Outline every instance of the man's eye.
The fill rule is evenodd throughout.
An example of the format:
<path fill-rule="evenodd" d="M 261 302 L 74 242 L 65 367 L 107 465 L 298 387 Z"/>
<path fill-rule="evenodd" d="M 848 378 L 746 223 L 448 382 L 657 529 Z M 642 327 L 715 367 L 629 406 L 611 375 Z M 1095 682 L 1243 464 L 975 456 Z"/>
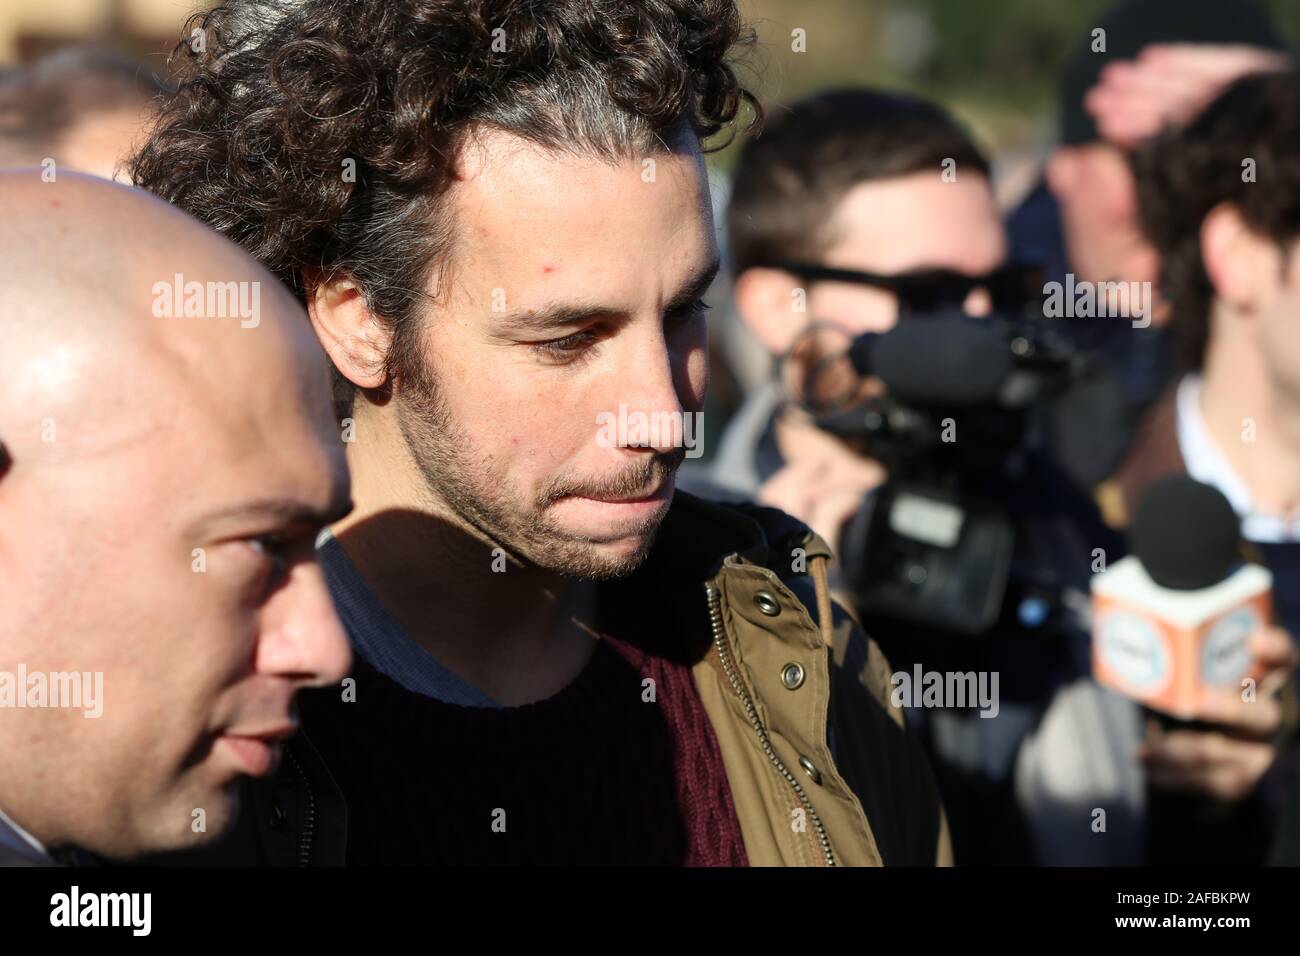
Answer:
<path fill-rule="evenodd" d="M 290 543 L 287 537 L 279 533 L 272 533 L 255 536 L 250 542 L 259 550 L 272 554 L 279 554 L 289 547 Z"/>
<path fill-rule="evenodd" d="M 277 575 L 283 571 L 288 561 L 288 553 L 294 543 L 283 534 L 266 534 L 249 539 L 249 544 L 258 552 L 273 562 Z"/>
<path fill-rule="evenodd" d="M 532 347 L 546 357 L 562 361 L 572 359 L 590 347 L 599 337 L 594 331 L 587 329 L 553 341 L 532 343 Z"/>

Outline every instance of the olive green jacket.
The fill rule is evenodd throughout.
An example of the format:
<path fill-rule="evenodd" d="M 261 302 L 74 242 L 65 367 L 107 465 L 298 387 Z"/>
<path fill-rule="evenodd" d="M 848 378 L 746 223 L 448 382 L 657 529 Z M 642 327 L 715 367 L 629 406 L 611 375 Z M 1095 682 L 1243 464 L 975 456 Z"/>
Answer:
<path fill-rule="evenodd" d="M 627 580 L 603 586 L 602 625 L 617 628 L 617 615 L 628 614 L 678 635 L 718 742 L 750 865 L 948 865 L 951 853 L 945 820 L 933 779 L 917 741 L 906 732 L 900 710 L 890 705 L 889 667 L 879 650 L 832 600 L 825 580 L 830 551 L 822 540 L 795 520 L 773 509 L 715 504 L 678 492 L 647 563 Z M 187 863 L 266 863 L 276 865 L 327 865 L 344 863 L 347 807 L 306 736 L 310 727 L 286 746 L 282 767 L 270 779 L 244 784 L 244 811 L 234 834 L 217 847 L 180 858 Z"/>

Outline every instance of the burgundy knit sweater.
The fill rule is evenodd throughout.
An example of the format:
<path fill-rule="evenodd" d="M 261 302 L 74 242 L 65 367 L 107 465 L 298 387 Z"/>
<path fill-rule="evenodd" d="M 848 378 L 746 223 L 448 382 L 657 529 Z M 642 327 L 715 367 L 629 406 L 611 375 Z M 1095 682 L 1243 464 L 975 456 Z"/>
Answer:
<path fill-rule="evenodd" d="M 303 727 L 341 787 L 348 804 L 348 865 L 416 864 L 435 865 L 525 864 L 748 865 L 742 838 L 718 745 L 688 667 L 631 644 L 606 636 L 578 678 L 547 701 L 501 709 L 454 706 L 407 690 L 356 657 L 356 701 L 343 703 L 337 688 L 300 694 Z M 646 677 L 654 681 L 654 702 L 644 701 Z"/>

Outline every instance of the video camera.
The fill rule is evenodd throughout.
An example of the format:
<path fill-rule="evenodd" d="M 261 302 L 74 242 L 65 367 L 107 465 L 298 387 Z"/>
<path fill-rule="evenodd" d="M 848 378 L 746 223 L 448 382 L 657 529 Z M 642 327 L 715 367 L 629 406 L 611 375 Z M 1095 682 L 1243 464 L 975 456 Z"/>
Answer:
<path fill-rule="evenodd" d="M 890 331 L 853 336 L 815 323 L 789 353 L 782 373 L 790 390 L 819 427 L 884 465 L 890 476 L 847 525 L 838 546 L 847 582 L 861 610 L 974 636 L 988 632 L 999 619 L 1008 591 L 1015 537 L 1014 523 L 988 492 L 1018 469 L 1038 442 L 1036 411 L 1076 389 L 1092 387 L 1099 369 L 1066 325 L 1042 318 L 1000 313 L 973 319 L 954 307 L 929 314 L 907 314 Z"/>

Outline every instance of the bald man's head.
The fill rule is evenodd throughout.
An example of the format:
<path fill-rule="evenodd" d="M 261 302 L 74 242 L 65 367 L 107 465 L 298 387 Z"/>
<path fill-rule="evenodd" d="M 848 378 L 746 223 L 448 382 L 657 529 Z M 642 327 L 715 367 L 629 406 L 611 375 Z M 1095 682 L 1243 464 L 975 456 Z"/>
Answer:
<path fill-rule="evenodd" d="M 0 172 L 0 204 L 7 226 L 0 240 L 0 436 L 10 460 L 0 471 L 0 672 L 0 765 L 31 768 L 21 777 L 0 774 L 0 809 L 46 846 L 77 845 L 113 857 L 180 846 L 219 834 L 233 817 L 238 774 L 267 772 L 277 752 L 274 741 L 292 731 L 291 700 L 297 687 L 339 680 L 347 666 L 347 646 L 313 555 L 313 534 L 349 506 L 348 474 L 331 409 L 327 363 L 301 308 L 276 280 L 232 244 L 166 204 L 133 189 L 69 173 L 45 183 L 37 171 Z"/>

